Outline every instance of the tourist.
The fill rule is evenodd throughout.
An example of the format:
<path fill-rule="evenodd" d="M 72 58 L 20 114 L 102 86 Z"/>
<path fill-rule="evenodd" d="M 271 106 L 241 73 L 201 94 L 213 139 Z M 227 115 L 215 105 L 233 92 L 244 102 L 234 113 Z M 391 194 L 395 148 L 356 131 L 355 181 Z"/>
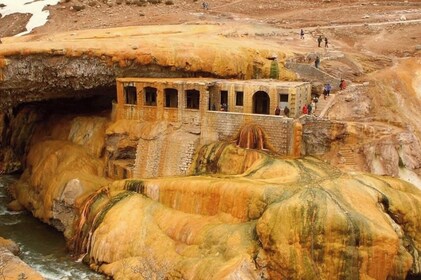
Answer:
<path fill-rule="evenodd" d="M 330 96 L 331 87 L 330 83 L 327 83 L 325 87 L 326 87 L 327 96 Z"/>
<path fill-rule="evenodd" d="M 324 38 L 325 44 L 325 48 L 329 47 L 328 46 L 328 41 L 327 37 Z"/>
<path fill-rule="evenodd" d="M 288 117 L 289 117 L 290 110 L 289 109 L 287 106 L 285 106 L 284 111 L 285 116 Z"/>
<path fill-rule="evenodd" d="M 323 90 L 324 101 L 325 99 L 326 101 L 326 97 L 328 96 L 328 86 L 327 85 L 329 84 L 325 84 Z"/>
<path fill-rule="evenodd" d="M 304 31 L 305 30 L 301 29 L 300 34 L 300 38 L 303 39 L 304 39 Z"/>
<path fill-rule="evenodd" d="M 320 34 L 317 40 L 318 42 L 318 47 L 321 47 L 321 42 L 322 44 L 323 39 L 321 35 Z"/>
<path fill-rule="evenodd" d="M 275 110 L 275 115 L 280 115 L 281 110 L 280 109 L 278 105 Z"/>
<path fill-rule="evenodd" d="M 316 108 L 316 103 L 314 99 L 313 98 L 311 105 L 313 109 L 312 110 L 313 114 L 315 114 Z"/>
<path fill-rule="evenodd" d="M 340 85 L 339 86 L 340 90 L 342 90 L 346 89 L 346 83 L 344 79 L 341 79 Z"/>
<path fill-rule="evenodd" d="M 309 116 L 310 115 L 312 114 L 312 109 L 313 109 L 311 104 L 310 102 L 307 106 L 307 110 Z"/>
<path fill-rule="evenodd" d="M 320 64 L 320 59 L 318 55 L 315 60 L 315 67 L 318 68 L 319 68 Z"/>
<path fill-rule="evenodd" d="M 305 115 L 309 114 L 308 113 L 308 111 L 307 104 L 305 104 L 302 109 L 302 113 Z"/>

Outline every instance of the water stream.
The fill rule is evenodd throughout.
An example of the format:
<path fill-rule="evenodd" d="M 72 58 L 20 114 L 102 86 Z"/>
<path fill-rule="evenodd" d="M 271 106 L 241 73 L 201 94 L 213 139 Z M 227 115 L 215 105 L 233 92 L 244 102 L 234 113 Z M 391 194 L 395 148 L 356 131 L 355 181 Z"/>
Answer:
<path fill-rule="evenodd" d="M 64 237 L 60 232 L 36 219 L 29 212 L 11 212 L 7 210 L 6 206 L 9 201 L 6 191 L 7 186 L 13 183 L 17 178 L 13 176 L 0 176 L 0 236 L 15 241 L 19 246 L 21 250 L 20 258 L 26 263 L 39 272 L 48 280 L 72 279 L 73 280 L 94 280 L 105 279 L 104 276 L 94 273 L 85 265 L 72 260 L 66 251 Z"/>

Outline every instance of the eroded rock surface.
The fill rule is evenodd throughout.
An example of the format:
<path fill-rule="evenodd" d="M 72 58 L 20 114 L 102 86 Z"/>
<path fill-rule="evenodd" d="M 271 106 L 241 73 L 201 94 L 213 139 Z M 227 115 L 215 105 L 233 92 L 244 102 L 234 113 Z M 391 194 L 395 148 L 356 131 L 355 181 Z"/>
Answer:
<path fill-rule="evenodd" d="M 294 160 L 278 158 L 256 150 L 239 148 L 232 144 L 216 143 L 205 146 L 198 153 L 190 176 L 116 181 L 112 184 L 100 183 L 98 164 L 77 147 L 51 140 L 32 147 L 28 160 L 32 168 L 27 169 L 17 190 L 19 201 L 26 206 L 33 205 L 39 218 L 50 222 L 55 210 L 52 201 L 65 201 L 73 212 L 75 224 L 61 223 L 65 226 L 70 246 L 76 255 L 80 255 L 94 268 L 117 279 L 179 279 L 207 279 L 210 271 L 218 279 L 314 279 L 314 274 L 323 279 L 338 279 L 342 277 L 384 279 L 388 277 L 404 279 L 408 273 L 419 274 L 419 233 L 421 229 L 421 191 L 409 183 L 394 178 L 363 174 L 349 175 L 318 160 L 311 158 Z M 79 177 L 85 180 L 79 184 Z"/>

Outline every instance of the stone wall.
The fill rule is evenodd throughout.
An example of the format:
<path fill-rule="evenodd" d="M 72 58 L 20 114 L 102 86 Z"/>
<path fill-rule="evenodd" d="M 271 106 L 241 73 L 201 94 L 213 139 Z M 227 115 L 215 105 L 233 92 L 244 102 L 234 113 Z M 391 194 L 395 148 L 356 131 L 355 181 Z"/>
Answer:
<path fill-rule="evenodd" d="M 270 144 L 276 152 L 283 155 L 287 155 L 291 154 L 292 147 L 292 140 L 293 119 L 280 116 L 237 113 L 225 112 L 209 111 L 203 119 L 202 123 L 201 144 L 206 144 L 215 141 L 233 141 L 243 124 L 250 122 L 254 122 L 260 125 L 266 133 Z"/>
<path fill-rule="evenodd" d="M 145 137 L 139 139 L 137 150 L 133 175 L 134 178 L 147 178 L 163 176 L 167 176 L 186 175 L 193 159 L 194 153 L 199 144 L 199 136 L 197 133 L 193 133 L 187 129 L 183 128 L 172 130 L 173 128 L 151 138 Z"/>

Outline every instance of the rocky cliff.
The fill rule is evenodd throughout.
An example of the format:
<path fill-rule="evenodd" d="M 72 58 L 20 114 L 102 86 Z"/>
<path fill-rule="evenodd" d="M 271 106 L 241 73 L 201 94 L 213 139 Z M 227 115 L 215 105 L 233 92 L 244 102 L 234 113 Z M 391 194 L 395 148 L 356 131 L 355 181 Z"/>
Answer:
<path fill-rule="evenodd" d="M 226 26 L 212 25 L 187 25 L 183 26 L 151 26 L 118 28 L 106 30 L 89 30 L 57 34 L 47 34 L 3 39 L 0 51 L 0 90 L 2 108 L 16 106 L 17 104 L 37 100 L 44 100 L 64 97 L 71 98 L 81 98 L 96 95 L 114 96 L 115 78 L 127 76 L 142 77 L 177 77 L 208 76 L 230 78 L 260 78 L 269 77 L 271 60 L 266 59 L 276 54 L 282 70 L 285 56 L 274 42 L 262 42 L 253 37 L 242 40 L 237 40 L 228 35 L 234 30 Z M 283 77 L 289 77 L 293 75 L 286 70 L 281 72 Z"/>

